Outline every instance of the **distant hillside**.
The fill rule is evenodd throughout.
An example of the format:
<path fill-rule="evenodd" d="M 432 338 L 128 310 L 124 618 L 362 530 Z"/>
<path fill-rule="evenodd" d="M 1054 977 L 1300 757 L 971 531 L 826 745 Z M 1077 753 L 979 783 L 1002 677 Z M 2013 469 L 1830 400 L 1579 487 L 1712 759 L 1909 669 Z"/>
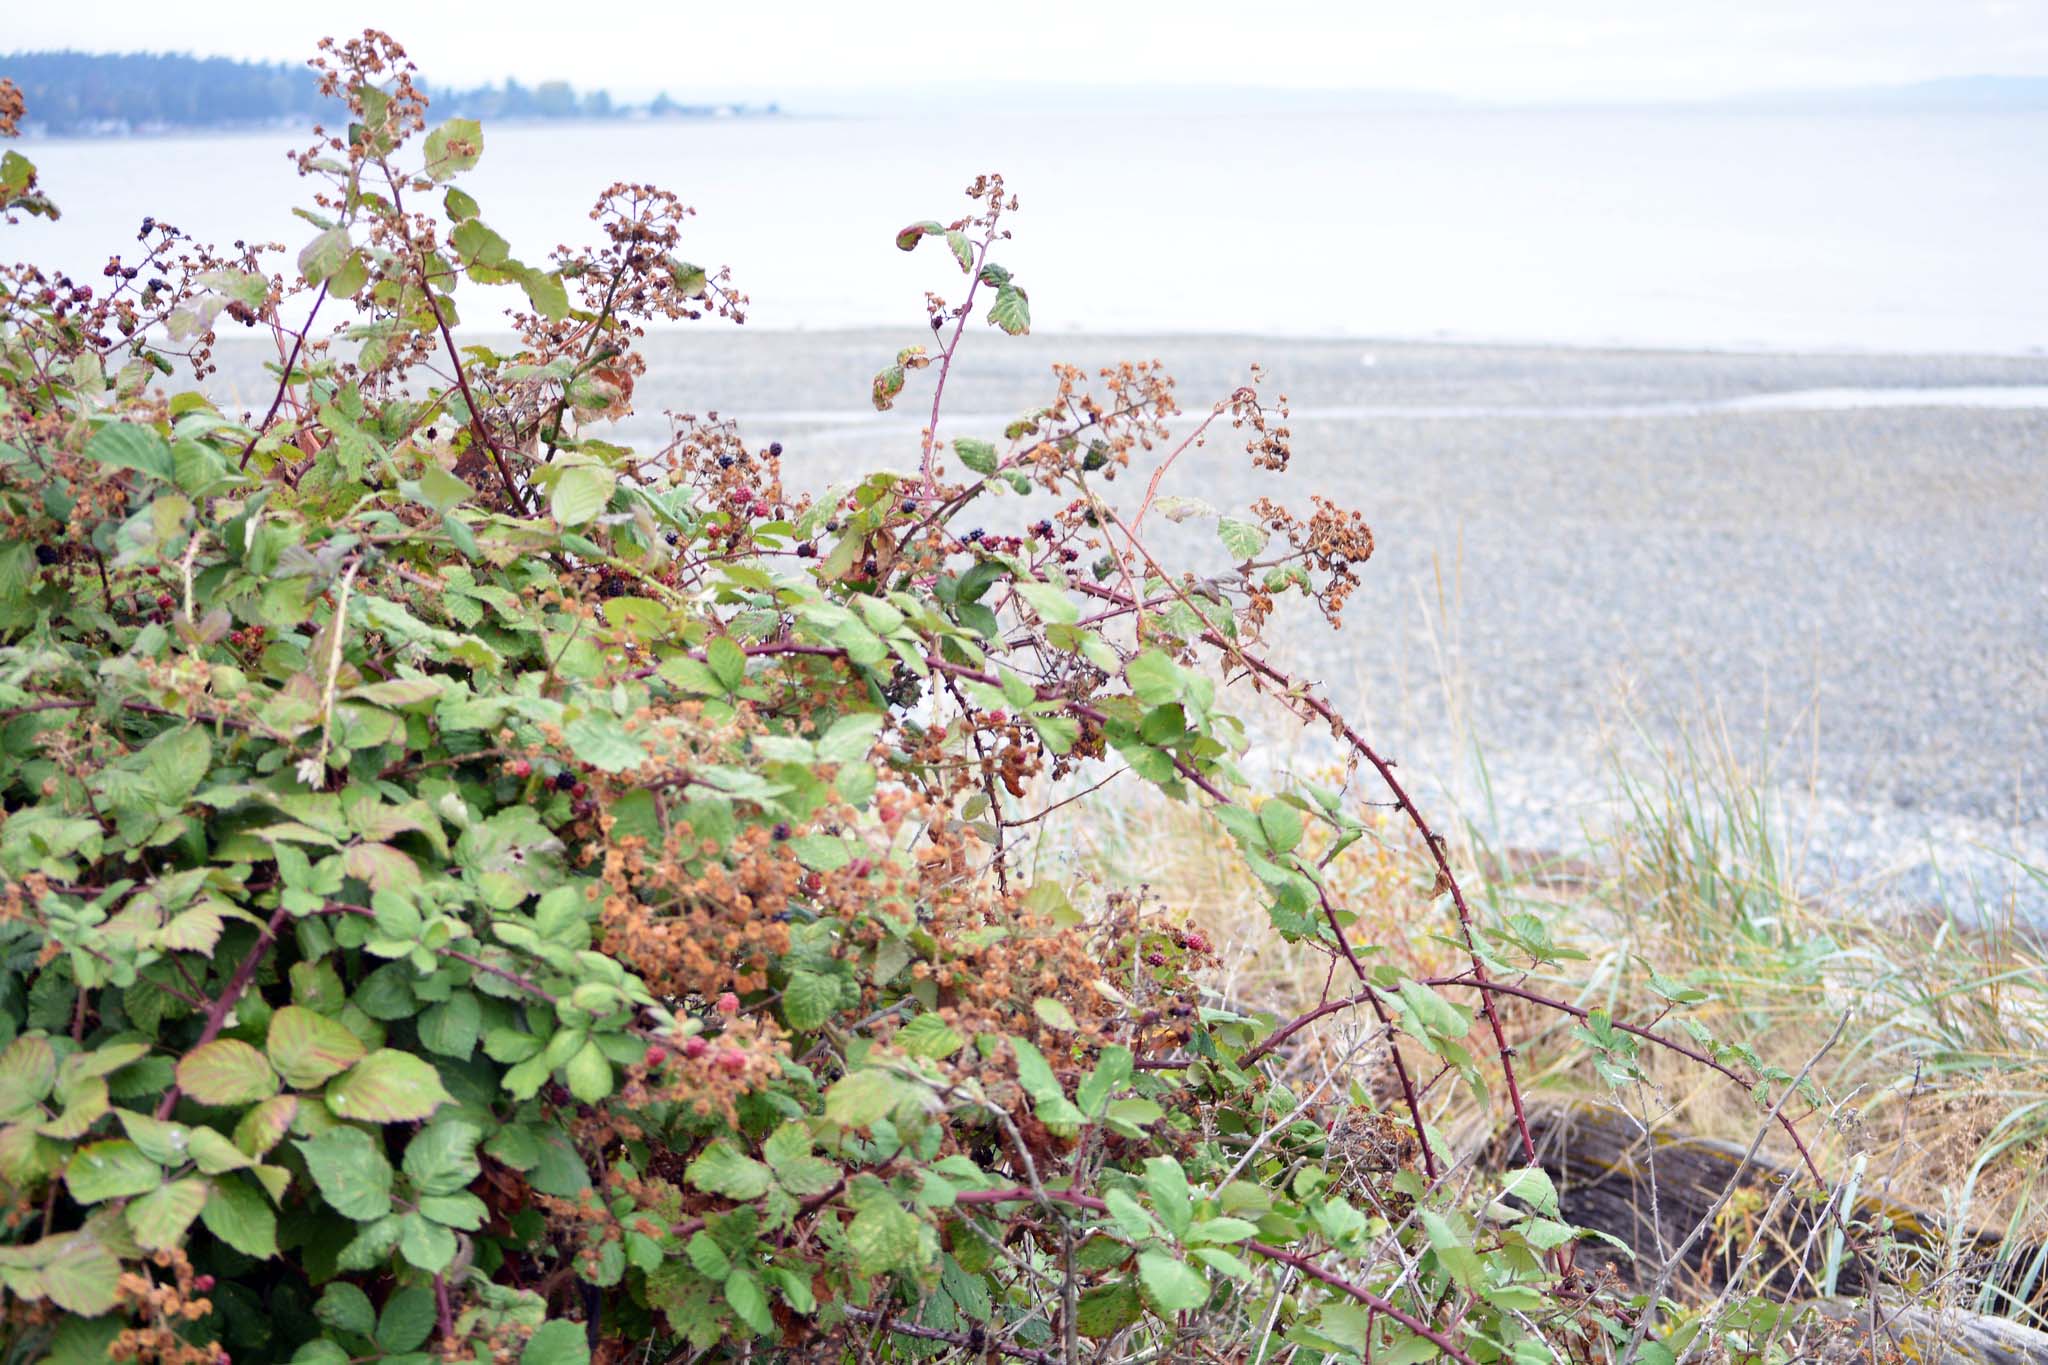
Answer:
<path fill-rule="evenodd" d="M 313 73 L 305 67 L 173 54 L 102 54 L 62 51 L 0 54 L 0 75 L 12 79 L 22 90 L 28 107 L 27 130 L 61 135 L 108 134 L 303 123 L 334 112 L 333 104 L 320 98 Z M 760 108 L 721 104 L 688 104 L 663 94 L 644 104 L 615 103 L 604 90 L 578 94 L 567 82 L 553 81 L 527 86 L 508 78 L 503 85 L 460 90 L 427 87 L 437 115 L 544 119 L 700 116 L 778 112 L 773 105 Z"/>

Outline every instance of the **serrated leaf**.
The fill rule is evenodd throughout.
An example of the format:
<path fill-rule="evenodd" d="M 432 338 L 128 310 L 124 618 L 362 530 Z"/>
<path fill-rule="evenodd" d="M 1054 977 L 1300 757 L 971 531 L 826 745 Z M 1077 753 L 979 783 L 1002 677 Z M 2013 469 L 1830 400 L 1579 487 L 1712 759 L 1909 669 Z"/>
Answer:
<path fill-rule="evenodd" d="M 326 281 L 340 269 L 348 257 L 351 247 L 349 236 L 345 228 L 335 227 L 323 231 L 302 248 L 297 261 L 299 269 L 309 286 L 316 286 Z"/>
<path fill-rule="evenodd" d="M 56 1082 L 58 1062 L 47 1038 L 30 1035 L 16 1038 L 0 1056 L 0 1122 L 11 1121 L 34 1112 L 39 1102 L 49 1095 Z"/>
<path fill-rule="evenodd" d="M 918 1016 L 898 1030 L 893 1039 L 894 1044 L 912 1055 L 943 1060 L 958 1052 L 967 1041 L 935 1014 L 927 1013 Z"/>
<path fill-rule="evenodd" d="M 386 1300 L 380 1315 L 375 1337 L 376 1344 L 388 1354 L 402 1354 L 415 1351 L 427 1341 L 434 1327 L 436 1308 L 432 1291 L 424 1286 L 415 1285 L 395 1292 Z"/>
<path fill-rule="evenodd" d="M 419 1211 L 401 1216 L 399 1251 L 406 1261 L 421 1270 L 434 1274 L 441 1272 L 453 1261 L 457 1248 L 456 1236 L 450 1229 L 433 1221 Z"/>
<path fill-rule="evenodd" d="M 550 511 L 556 521 L 564 527 L 584 525 L 603 511 L 610 501 L 616 486 L 616 475 L 606 467 L 584 464 L 564 468 L 550 495 Z"/>
<path fill-rule="evenodd" d="M 1093 1340 L 1113 1336 L 1138 1321 L 1142 1314 L 1142 1305 L 1136 1286 L 1128 1280 L 1120 1280 L 1113 1283 L 1099 1286 L 1082 1294 L 1077 1302 L 1076 1323 L 1079 1333 Z"/>
<path fill-rule="evenodd" d="M 731 1263 L 726 1253 L 708 1232 L 700 1230 L 692 1235 L 685 1247 L 686 1254 L 693 1267 L 707 1278 L 721 1282 L 730 1273 Z"/>
<path fill-rule="evenodd" d="M 201 1221 L 214 1236 L 243 1254 L 265 1260 L 277 1253 L 275 1212 L 262 1193 L 238 1176 L 213 1177 L 208 1199 L 201 1211 Z"/>
<path fill-rule="evenodd" d="M 418 1056 L 390 1049 L 379 1049 L 355 1064 L 349 1071 L 329 1082 L 324 1093 L 328 1110 L 342 1119 L 373 1122 L 395 1122 L 425 1119 L 441 1104 L 451 1099 L 434 1067 Z"/>
<path fill-rule="evenodd" d="M 585 1325 L 579 1322 L 557 1319 L 544 1323 L 534 1330 L 520 1356 L 520 1365 L 589 1365 L 590 1355 Z"/>
<path fill-rule="evenodd" d="M 1158 1250 L 1147 1250 L 1139 1254 L 1139 1277 L 1145 1296 L 1158 1312 L 1167 1313 L 1195 1310 L 1207 1302 L 1209 1292 L 1207 1282 L 1200 1272 L 1169 1254 Z"/>
<path fill-rule="evenodd" d="M 1034 1014 L 1049 1027 L 1064 1031 L 1074 1031 L 1078 1026 L 1066 1003 L 1051 997 L 1038 997 L 1033 1000 L 1032 1007 Z"/>
<path fill-rule="evenodd" d="M 977 473 L 987 475 L 994 474 L 998 466 L 998 454 L 994 445 L 987 441 L 971 438 L 958 438 L 953 443 L 953 448 L 964 466 Z"/>
<path fill-rule="evenodd" d="M 1502 1195 L 1521 1198 L 1540 1213 L 1555 1219 L 1559 1212 L 1559 1195 L 1550 1177 L 1541 1167 L 1532 1166 L 1510 1171 L 1503 1175 L 1501 1189 Z"/>
<path fill-rule="evenodd" d="M 1220 519 L 1218 529 L 1219 537 L 1226 551 L 1234 561 L 1241 563 L 1255 558 L 1266 545 L 1267 536 L 1264 530 L 1255 524 L 1226 517 Z"/>
<path fill-rule="evenodd" d="M 419 1033 L 422 1044 L 437 1054 L 467 1060 L 473 1053 L 481 1026 L 481 1008 L 477 997 L 469 991 L 458 991 L 429 1008 L 419 1019 Z"/>
<path fill-rule="evenodd" d="M 477 165 L 483 149 L 483 134 L 479 122 L 473 119 L 455 118 L 442 123 L 429 134 L 424 143 L 425 169 L 429 177 L 437 182 L 444 181 Z"/>
<path fill-rule="evenodd" d="M 176 475 L 175 460 L 168 443 L 155 431 L 135 423 L 111 422 L 101 428 L 86 445 L 85 456 L 109 468 L 134 470 L 174 483 Z"/>
<path fill-rule="evenodd" d="M 432 1124 L 415 1136 L 407 1146 L 402 1163 L 405 1173 L 421 1193 L 431 1195 L 449 1194 L 468 1186 L 482 1171 L 474 1153 L 482 1135 L 481 1129 L 466 1121 L 448 1120 Z"/>
<path fill-rule="evenodd" d="M 376 1324 L 375 1311 L 367 1295 L 359 1286 L 347 1281 L 330 1281 L 312 1310 L 316 1318 L 330 1328 L 368 1338 L 374 1334 Z"/>
<path fill-rule="evenodd" d="M 271 1063 L 287 1084 L 297 1089 L 311 1089 L 351 1066 L 366 1054 L 361 1039 L 339 1022 L 305 1007 L 288 1004 L 272 1015 L 265 1048 Z"/>
<path fill-rule="evenodd" d="M 842 1077 L 826 1093 L 825 1112 L 829 1120 L 850 1127 L 866 1127 L 891 1114 L 902 1098 L 896 1081 L 885 1072 L 875 1068 L 865 1068 Z"/>
<path fill-rule="evenodd" d="M 1028 297 L 1025 290 L 1006 280 L 999 288 L 997 295 L 988 315 L 988 321 L 1013 336 L 1028 334 L 1030 330 L 1030 315 Z"/>
<path fill-rule="evenodd" d="M 177 1064 L 176 1077 L 181 1090 L 202 1105 L 221 1106 L 248 1104 L 272 1097 L 279 1089 L 278 1078 L 266 1058 L 251 1045 L 236 1039 L 218 1038 L 187 1053 Z"/>
<path fill-rule="evenodd" d="M 1177 1160 L 1164 1156 L 1149 1158 L 1144 1162 L 1146 1187 L 1154 1212 L 1175 1238 L 1187 1236 L 1192 1216 L 1192 1197 L 1186 1175 Z"/>
<path fill-rule="evenodd" d="M 197 1178 L 187 1178 L 163 1185 L 129 1204 L 125 1211 L 126 1221 L 138 1244 L 146 1251 L 167 1250 L 180 1244 L 191 1223 L 196 1219 L 210 1195 L 207 1181 Z"/>
<path fill-rule="evenodd" d="M 1014 591 L 1049 625 L 1073 625 L 1079 621 L 1079 609 L 1070 597 L 1061 589 L 1051 584 L 1033 581 L 1021 581 L 1014 584 Z"/>
<path fill-rule="evenodd" d="M 854 1252 L 858 1269 L 864 1274 L 879 1274 L 916 1265 L 919 1257 L 922 1224 L 891 1197 L 882 1196 L 869 1199 L 846 1228 L 847 1243 Z"/>
<path fill-rule="evenodd" d="M 724 1293 L 726 1300 L 740 1320 L 759 1334 L 766 1335 L 774 1331 L 774 1321 L 765 1293 L 756 1277 L 746 1270 L 735 1270 L 727 1278 L 724 1285 Z"/>
<path fill-rule="evenodd" d="M 80 1204 L 93 1204 L 112 1198 L 137 1196 L 156 1189 L 164 1177 L 161 1167 L 132 1142 L 124 1138 L 90 1144 L 75 1151 L 66 1167 L 65 1182 L 72 1198 Z"/>
<path fill-rule="evenodd" d="M 91 1232 L 83 1230 L 40 1242 L 43 1255 L 39 1277 L 45 1294 L 60 1308 L 83 1317 L 95 1317 L 110 1310 L 114 1304 L 122 1268 L 118 1255 Z"/>
<path fill-rule="evenodd" d="M 765 1165 L 747 1156 L 727 1140 L 720 1139 L 712 1142 L 690 1163 L 685 1172 L 686 1179 L 692 1187 L 738 1201 L 757 1199 L 767 1193 L 772 1181 L 771 1170 Z"/>
<path fill-rule="evenodd" d="M 836 978 L 808 972 L 799 971 L 792 974 L 785 988 L 781 1005 L 784 1020 L 791 1028 L 801 1032 L 810 1032 L 822 1026 L 836 1012 L 840 994 L 839 982 Z"/>
<path fill-rule="evenodd" d="M 297 1114 L 299 1101 L 296 1096 L 280 1095 L 253 1106 L 244 1113 L 234 1129 L 233 1140 L 237 1148 L 253 1158 L 266 1154 L 281 1140 Z"/>
<path fill-rule="evenodd" d="M 295 1143 L 324 1199 L 339 1213 L 362 1222 L 389 1214 L 394 1172 L 376 1140 L 363 1130 L 338 1126 L 314 1138 Z"/>
<path fill-rule="evenodd" d="M 598 1103 L 610 1095 L 614 1086 L 611 1065 L 595 1041 L 587 1042 L 571 1057 L 564 1070 L 564 1076 L 571 1094 L 586 1105 Z"/>

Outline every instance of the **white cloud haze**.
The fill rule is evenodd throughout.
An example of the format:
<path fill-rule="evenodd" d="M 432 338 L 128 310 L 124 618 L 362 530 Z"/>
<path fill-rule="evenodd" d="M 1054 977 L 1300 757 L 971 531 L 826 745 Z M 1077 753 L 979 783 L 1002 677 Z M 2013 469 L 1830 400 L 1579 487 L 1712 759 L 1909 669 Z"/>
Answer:
<path fill-rule="evenodd" d="M 7 22 L 6 47 L 176 51 L 275 60 L 302 60 L 320 35 L 376 25 L 404 41 L 429 80 L 446 84 L 558 78 L 619 94 L 798 99 L 818 93 L 980 82 L 1143 86 L 1433 90 L 1483 100 L 1664 98 L 1906 82 L 1969 73 L 2048 74 L 2048 0 L 1498 0 L 1013 0 L 1007 5 L 914 7 L 847 0 L 750 0 L 716 5 L 628 0 L 601 6 L 567 6 L 556 0 L 367 0 L 331 7 L 282 5 L 273 0 L 203 0 L 195 5 L 103 0 L 84 5 L 16 5 Z"/>

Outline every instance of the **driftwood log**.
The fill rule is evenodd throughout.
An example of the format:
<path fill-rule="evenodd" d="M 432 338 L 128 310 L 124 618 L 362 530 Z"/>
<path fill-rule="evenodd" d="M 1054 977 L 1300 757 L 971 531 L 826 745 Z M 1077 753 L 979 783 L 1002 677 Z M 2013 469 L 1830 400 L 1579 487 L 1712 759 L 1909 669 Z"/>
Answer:
<path fill-rule="evenodd" d="M 1871 1331 L 1872 1314 L 1870 1304 L 1833 1298 L 1806 1304 L 1816 1318 L 1856 1329 L 1831 1338 L 1834 1350 L 1815 1354 L 1815 1359 L 1869 1362 L 1893 1359 L 1925 1365 L 2048 1365 L 2048 1334 L 2027 1328 L 2011 1320 L 1957 1311 L 1936 1311 L 1910 1306 L 1881 1305 L 1876 1315 L 1876 1332 Z M 1874 1336 L 1883 1340 L 1877 1350 L 1869 1348 Z"/>
<path fill-rule="evenodd" d="M 1938 1249 L 1946 1240 L 1938 1218 L 1867 1196 L 1856 1201 L 1855 1220 L 1865 1223 L 1882 1213 L 1891 1219 L 1890 1245 L 1875 1260 L 1841 1253 L 1832 1286 L 1824 1283 L 1830 1229 L 1818 1225 L 1822 1202 L 1807 1189 L 1806 1176 L 1760 1155 L 1744 1167 L 1745 1145 L 1663 1131 L 1644 1132 L 1627 1113 L 1611 1105 L 1582 1102 L 1532 1108 L 1528 1115 L 1540 1162 L 1557 1188 L 1564 1219 L 1618 1239 L 1636 1252 L 1634 1258 L 1607 1243 L 1581 1242 L 1577 1261 L 1588 1269 L 1609 1264 L 1626 1283 L 1648 1289 L 1671 1256 L 1704 1220 L 1709 1225 L 1673 1273 L 1666 1293 L 1700 1302 L 1724 1289 L 1747 1256 L 1752 1258 L 1743 1278 L 1791 1302 L 1835 1294 L 1814 1304 L 1820 1315 L 1858 1326 L 1869 1321 L 1868 1297 L 1874 1290 L 1883 1302 L 1896 1294 L 1895 1283 L 1918 1269 L 1927 1282 L 1939 1277 Z M 1879 1312 L 1879 1329 L 1904 1360 L 1981 1365 L 2048 1365 L 2048 1336 L 2006 1319 L 1901 1306 Z M 2000 1259 L 1996 1236 L 1974 1235 L 1964 1271 L 2004 1264 L 2015 1281 L 2037 1260 L 2034 1252 Z M 2048 1311 L 2048 1288 L 2032 1285 L 2035 1312 Z M 1963 1298 L 1974 1298 L 1977 1282 L 1954 1285 Z M 1520 1150 L 1500 1154 L 1514 1165 Z M 1733 1180 L 1736 1192 L 1722 1202 Z"/>

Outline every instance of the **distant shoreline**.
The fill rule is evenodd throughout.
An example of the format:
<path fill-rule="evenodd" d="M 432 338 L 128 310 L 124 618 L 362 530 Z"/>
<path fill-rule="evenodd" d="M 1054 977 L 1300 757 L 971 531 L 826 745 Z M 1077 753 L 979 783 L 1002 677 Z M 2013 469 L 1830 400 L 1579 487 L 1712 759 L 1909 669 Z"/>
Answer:
<path fill-rule="evenodd" d="M 54 130 L 31 121 L 23 124 L 19 141 L 26 144 L 45 145 L 76 142 L 103 143 L 126 141 L 155 141 L 173 138 L 220 138 L 280 132 L 300 137 L 309 134 L 310 124 L 306 117 L 294 116 L 265 121 L 195 124 L 165 124 L 104 131 Z M 495 116 L 490 119 L 491 128 L 603 127 L 617 125 L 700 124 L 734 120 L 761 121 L 797 118 L 781 108 L 734 107 L 701 112 L 682 112 L 657 115 L 565 117 L 528 116 L 522 117 Z M 463 117 L 458 111 L 449 117 Z"/>

